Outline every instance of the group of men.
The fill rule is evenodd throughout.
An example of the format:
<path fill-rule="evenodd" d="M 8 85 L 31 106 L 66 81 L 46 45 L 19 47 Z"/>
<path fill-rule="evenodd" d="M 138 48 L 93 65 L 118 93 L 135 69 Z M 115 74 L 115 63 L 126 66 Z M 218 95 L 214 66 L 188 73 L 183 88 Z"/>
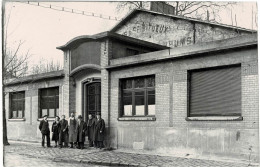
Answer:
<path fill-rule="evenodd" d="M 105 133 L 105 123 L 103 119 L 101 118 L 101 114 L 99 113 L 98 112 L 95 119 L 91 114 L 88 116 L 88 120 L 89 121 L 85 122 L 80 114 L 77 119 L 75 118 L 74 113 L 71 113 L 71 116 L 68 121 L 65 119 L 65 115 L 61 115 L 61 121 L 57 115 L 54 122 L 53 121 L 52 130 L 52 140 L 55 141 L 55 147 L 57 147 L 57 143 L 58 143 L 60 148 L 65 147 L 69 147 L 68 143 L 70 143 L 70 148 L 77 148 L 82 149 L 84 148 L 85 136 L 88 136 L 89 146 L 90 147 L 101 148 L 99 149 L 104 148 L 103 141 L 104 141 Z M 45 138 L 47 138 L 47 147 L 51 147 L 50 142 L 50 134 L 49 123 L 47 119 L 48 117 L 49 116 L 45 115 L 40 123 L 39 128 L 42 134 L 42 147 L 45 147 Z"/>

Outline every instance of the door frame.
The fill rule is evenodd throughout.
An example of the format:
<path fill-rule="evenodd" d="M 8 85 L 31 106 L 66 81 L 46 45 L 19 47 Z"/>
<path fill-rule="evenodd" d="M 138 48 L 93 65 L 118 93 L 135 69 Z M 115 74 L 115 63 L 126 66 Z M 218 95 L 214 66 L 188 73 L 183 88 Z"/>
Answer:
<path fill-rule="evenodd" d="M 87 87 L 89 84 L 96 83 L 100 83 L 101 85 L 101 78 L 97 77 L 90 77 L 92 78 L 88 78 L 82 81 L 81 85 L 82 89 L 82 116 L 84 121 L 87 121 L 88 120 L 88 116 L 87 111 L 88 113 L 87 106 L 87 98 L 86 100 L 87 94 Z M 101 95 L 102 97 L 102 92 Z"/>

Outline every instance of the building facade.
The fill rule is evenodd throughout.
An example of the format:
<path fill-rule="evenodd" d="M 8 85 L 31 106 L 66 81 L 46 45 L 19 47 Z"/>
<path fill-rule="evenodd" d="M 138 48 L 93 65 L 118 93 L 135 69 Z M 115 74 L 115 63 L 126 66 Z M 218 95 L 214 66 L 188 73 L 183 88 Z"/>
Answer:
<path fill-rule="evenodd" d="M 107 139 L 105 143 L 107 147 L 140 149 L 153 150 L 159 153 L 181 153 L 199 155 L 208 154 L 247 159 L 250 154 L 252 161 L 258 161 L 259 140 L 258 75 L 257 35 L 255 31 L 219 24 L 143 10 L 135 10 L 127 16 L 110 31 L 90 36 L 78 36 L 57 49 L 64 51 L 64 70 L 20 79 L 8 83 L 6 87 L 6 104 L 8 137 L 12 139 L 39 140 L 40 134 L 38 127 L 39 121 L 44 114 L 48 114 L 51 121 L 55 115 L 64 115 L 68 118 L 69 114 L 73 112 L 77 115 L 82 115 L 86 122 L 88 113 L 94 115 L 99 111 L 106 123 L 106 131 Z"/>

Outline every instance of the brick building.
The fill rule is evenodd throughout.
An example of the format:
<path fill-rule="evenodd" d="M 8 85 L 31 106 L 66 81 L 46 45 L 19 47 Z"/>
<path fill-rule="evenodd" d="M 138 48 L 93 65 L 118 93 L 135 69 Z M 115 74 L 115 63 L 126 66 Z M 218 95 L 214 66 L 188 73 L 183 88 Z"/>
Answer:
<path fill-rule="evenodd" d="M 55 115 L 65 114 L 67 118 L 71 112 L 82 116 L 86 122 L 88 114 L 95 114 L 100 111 L 107 128 L 106 132 L 107 136 L 106 145 L 117 148 L 147 149 L 167 153 L 182 153 L 198 155 L 209 154 L 248 159 L 249 154 L 254 161 L 258 161 L 259 142 L 258 79 L 257 32 L 250 30 L 226 25 L 208 22 L 145 10 L 134 10 L 110 31 L 90 36 L 80 36 L 71 40 L 64 45 L 56 48 L 64 51 L 64 70 L 35 76 L 30 76 L 9 82 L 6 88 L 6 106 L 8 137 L 12 139 L 29 140 L 39 140 L 40 134 L 38 129 L 39 121 L 44 114 L 48 114 L 51 121 Z"/>

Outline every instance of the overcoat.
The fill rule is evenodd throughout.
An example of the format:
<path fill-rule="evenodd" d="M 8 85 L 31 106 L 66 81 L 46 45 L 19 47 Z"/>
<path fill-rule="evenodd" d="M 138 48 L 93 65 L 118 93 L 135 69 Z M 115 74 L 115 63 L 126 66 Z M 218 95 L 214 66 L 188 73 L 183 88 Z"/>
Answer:
<path fill-rule="evenodd" d="M 46 135 L 50 133 L 48 120 L 46 121 L 42 120 L 40 123 L 39 128 L 42 134 Z"/>
<path fill-rule="evenodd" d="M 87 130 L 88 140 L 93 141 L 94 141 L 94 135 L 95 123 L 96 119 L 94 118 L 90 119 L 89 118 L 87 125 Z"/>
<path fill-rule="evenodd" d="M 79 122 L 77 122 L 77 141 L 80 142 L 85 142 L 85 133 L 87 129 L 86 123 L 82 120 Z"/>
<path fill-rule="evenodd" d="M 62 144 L 62 142 L 67 142 L 68 134 L 68 121 L 66 120 L 61 120 L 59 123 L 59 143 Z"/>
<path fill-rule="evenodd" d="M 54 121 L 52 125 L 52 133 L 53 131 L 52 137 L 52 141 L 58 141 L 59 139 L 59 128 L 60 124 L 58 122 Z"/>
<path fill-rule="evenodd" d="M 76 128 L 77 124 L 77 120 L 74 118 L 75 119 L 70 118 L 69 121 L 69 142 L 77 142 L 77 129 Z"/>
<path fill-rule="evenodd" d="M 104 141 L 105 133 L 105 123 L 103 119 L 101 118 L 102 119 L 97 120 L 99 119 L 96 119 L 95 124 L 94 137 L 94 141 Z M 102 131 L 101 133 L 99 132 Z"/>

